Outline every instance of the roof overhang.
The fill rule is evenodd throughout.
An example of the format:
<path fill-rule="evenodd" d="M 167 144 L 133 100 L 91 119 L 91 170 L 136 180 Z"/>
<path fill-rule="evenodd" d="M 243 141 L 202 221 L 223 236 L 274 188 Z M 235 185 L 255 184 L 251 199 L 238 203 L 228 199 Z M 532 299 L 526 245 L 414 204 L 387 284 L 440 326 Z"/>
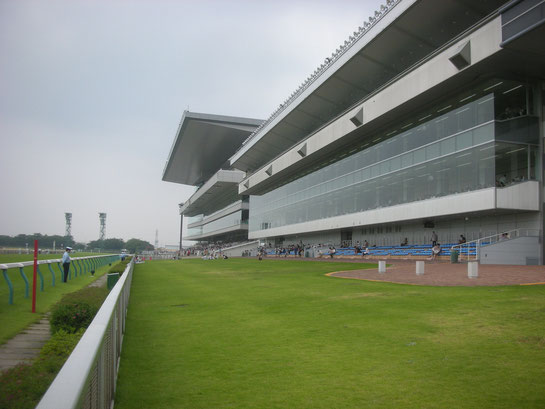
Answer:
<path fill-rule="evenodd" d="M 370 97 L 381 88 L 401 77 L 417 63 L 490 14 L 496 12 L 508 0 L 476 0 L 469 3 L 461 0 L 443 1 L 421 0 L 396 0 L 387 2 L 388 6 L 376 13 L 369 28 L 356 34 L 330 58 L 289 98 L 272 115 L 242 146 L 230 159 L 231 166 L 248 172 L 252 172 L 279 155 L 351 108 L 360 101 Z"/>
<path fill-rule="evenodd" d="M 220 210 L 239 199 L 238 190 L 238 184 L 244 179 L 245 173 L 237 170 L 219 170 L 179 208 L 179 213 L 190 217 L 202 214 L 208 215 L 216 211 Z"/>
<path fill-rule="evenodd" d="M 191 185 L 201 185 L 226 163 L 228 159 L 263 120 L 198 113 L 185 111 L 183 115 L 164 170 L 162 180 L 177 183 Z"/>

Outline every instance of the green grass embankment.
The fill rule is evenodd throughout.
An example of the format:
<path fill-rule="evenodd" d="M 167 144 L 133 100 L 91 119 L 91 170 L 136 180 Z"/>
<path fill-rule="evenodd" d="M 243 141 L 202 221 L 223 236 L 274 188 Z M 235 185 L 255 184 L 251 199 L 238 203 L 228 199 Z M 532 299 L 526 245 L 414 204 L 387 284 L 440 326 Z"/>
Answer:
<path fill-rule="evenodd" d="M 14 303 L 9 306 L 9 291 L 8 286 L 4 278 L 0 276 L 0 333 L 0 344 L 4 343 L 32 323 L 40 320 L 43 315 L 64 295 L 78 290 L 88 285 L 109 270 L 108 265 L 102 267 L 97 270 L 94 276 L 88 273 L 74 277 L 66 283 L 62 283 L 60 272 L 56 263 L 53 267 L 56 278 L 56 287 L 51 287 L 52 277 L 47 265 L 40 265 L 40 270 L 44 278 L 44 292 L 40 291 L 40 282 L 37 278 L 36 313 L 31 313 L 32 299 L 32 287 L 33 267 L 25 267 L 24 270 L 30 285 L 29 292 L 29 298 L 25 298 L 25 283 L 19 272 L 18 268 L 8 270 L 8 275 L 14 288 Z M 33 261 L 33 255 L 0 255 L 0 264 L 27 261 Z M 40 255 L 38 259 L 58 259 L 57 255 Z M 76 253 L 71 257 L 82 257 L 90 255 L 98 255 L 95 253 Z"/>

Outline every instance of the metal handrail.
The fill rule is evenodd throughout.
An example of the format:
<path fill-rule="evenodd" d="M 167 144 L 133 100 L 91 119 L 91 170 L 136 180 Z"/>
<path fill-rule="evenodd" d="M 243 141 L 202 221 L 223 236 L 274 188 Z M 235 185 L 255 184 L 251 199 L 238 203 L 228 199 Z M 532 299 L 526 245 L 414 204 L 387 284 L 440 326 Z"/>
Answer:
<path fill-rule="evenodd" d="M 87 408 L 108 409 L 112 407 L 115 394 L 117 375 L 130 293 L 134 263 L 133 257 L 119 280 L 111 291 L 100 309 L 38 405 L 35 409 L 64 409 Z"/>
<path fill-rule="evenodd" d="M 490 236 L 484 237 L 464 243 L 452 246 L 450 251 L 457 250 L 459 253 L 459 260 L 462 261 L 465 254 L 467 261 L 478 261 L 481 247 L 487 246 L 502 241 L 509 240 L 520 237 L 535 237 L 540 235 L 540 229 L 514 229 L 512 230 L 506 231 L 496 234 Z"/>
<path fill-rule="evenodd" d="M 71 258 L 68 279 L 72 279 L 72 273 L 74 273 L 74 277 L 93 271 L 103 266 L 119 259 L 120 255 L 101 255 L 97 256 L 92 256 Z M 29 293 L 30 283 L 24 271 L 24 267 L 29 267 L 34 265 L 34 261 L 0 264 L 0 268 L 9 290 L 9 305 L 13 304 L 14 288 L 12 283 L 7 273 L 9 269 L 18 268 L 21 276 L 25 284 L 25 298 L 29 298 Z M 47 265 L 51 276 L 51 286 L 54 287 L 56 283 L 56 274 L 51 266 L 56 264 L 62 281 L 63 269 L 61 265 L 63 259 L 53 259 L 49 260 L 38 260 L 37 272 L 40 283 L 40 291 L 44 291 L 44 276 L 40 269 L 40 265 Z"/>

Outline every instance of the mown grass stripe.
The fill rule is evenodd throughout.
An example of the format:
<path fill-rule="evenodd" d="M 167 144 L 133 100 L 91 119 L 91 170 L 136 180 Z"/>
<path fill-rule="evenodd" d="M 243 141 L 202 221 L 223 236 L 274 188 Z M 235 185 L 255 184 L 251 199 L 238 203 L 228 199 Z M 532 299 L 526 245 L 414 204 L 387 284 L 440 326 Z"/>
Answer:
<path fill-rule="evenodd" d="M 355 280 L 333 280 L 323 275 L 335 271 L 363 268 L 360 264 L 262 260 L 229 259 L 209 261 L 193 260 L 152 262 L 136 266 L 117 390 L 116 408 L 394 408 L 486 408 L 545 407 L 545 349 L 544 344 L 545 286 L 473 287 L 424 287 Z M 171 307 L 185 303 L 185 308 Z"/>

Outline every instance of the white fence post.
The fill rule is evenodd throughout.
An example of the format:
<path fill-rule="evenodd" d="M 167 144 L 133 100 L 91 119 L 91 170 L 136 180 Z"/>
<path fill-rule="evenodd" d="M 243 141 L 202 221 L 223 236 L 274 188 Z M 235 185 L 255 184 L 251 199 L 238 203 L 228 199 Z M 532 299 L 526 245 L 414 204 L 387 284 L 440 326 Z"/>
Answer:
<path fill-rule="evenodd" d="M 474 261 L 472 262 L 468 262 L 468 278 L 477 278 L 478 276 L 478 262 Z"/>
<path fill-rule="evenodd" d="M 424 266 L 424 261 L 416 261 L 416 274 L 417 276 L 424 275 L 425 265 Z"/>

